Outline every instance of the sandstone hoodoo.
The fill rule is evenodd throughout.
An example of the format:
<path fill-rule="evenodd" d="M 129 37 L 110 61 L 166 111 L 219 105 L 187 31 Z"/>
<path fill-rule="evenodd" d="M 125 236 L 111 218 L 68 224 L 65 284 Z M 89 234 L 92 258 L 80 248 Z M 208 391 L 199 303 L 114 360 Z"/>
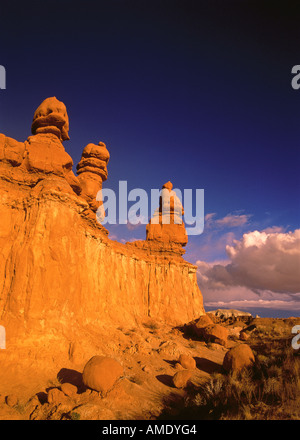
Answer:
<path fill-rule="evenodd" d="M 31 130 L 34 135 L 42 133 L 52 133 L 56 136 L 62 141 L 69 140 L 69 121 L 66 106 L 61 102 L 56 99 L 56 97 L 52 97 L 44 100 L 37 109 L 34 114 Z"/>
<path fill-rule="evenodd" d="M 6 330 L 8 348 L 1 358 L 9 363 L 10 347 L 22 362 L 40 359 L 52 359 L 57 354 L 61 359 L 71 359 L 69 352 L 77 340 L 81 345 L 88 341 L 91 350 L 87 356 L 83 349 L 80 354 L 81 362 L 85 362 L 92 354 L 92 334 L 101 333 L 103 326 L 135 325 L 147 318 L 161 320 L 170 325 L 182 325 L 195 319 L 204 313 L 202 296 L 197 283 L 196 266 L 183 259 L 183 247 L 188 243 L 184 225 L 181 221 L 183 209 L 169 181 L 162 190 L 170 197 L 161 199 L 161 205 L 154 216 L 158 221 L 158 225 L 151 221 L 147 228 L 147 239 L 125 244 L 109 239 L 108 230 L 97 220 L 96 212 L 101 203 L 96 197 L 108 175 L 107 170 L 110 155 L 104 143 L 87 143 L 77 166 L 77 176 L 73 172 L 73 161 L 62 144 L 69 139 L 69 121 L 66 106 L 56 98 L 51 97 L 42 102 L 34 114 L 32 125 L 32 135 L 23 143 L 0 133 L 0 280 L 0 323 Z M 171 220 L 171 224 L 162 224 L 162 218 L 167 212 Z M 22 355 L 30 352 L 29 358 Z"/>
<path fill-rule="evenodd" d="M 152 241 L 156 241 L 164 243 L 175 243 L 181 246 L 185 246 L 188 242 L 188 238 L 182 218 L 184 211 L 183 207 L 175 191 L 173 191 L 173 184 L 169 181 L 163 185 L 161 193 L 159 207 L 155 212 L 146 229 L 147 233 L 147 240 Z"/>
<path fill-rule="evenodd" d="M 85 198 L 89 204 L 90 208 L 95 211 L 104 204 L 102 203 L 97 196 L 102 187 L 102 182 L 106 181 L 108 176 L 107 166 L 109 161 L 110 155 L 104 143 L 100 141 L 98 145 L 90 143 L 84 148 L 81 159 L 77 166 L 78 178 L 82 189 L 81 196 Z M 106 215 L 103 209 L 101 212 L 103 217 Z"/>

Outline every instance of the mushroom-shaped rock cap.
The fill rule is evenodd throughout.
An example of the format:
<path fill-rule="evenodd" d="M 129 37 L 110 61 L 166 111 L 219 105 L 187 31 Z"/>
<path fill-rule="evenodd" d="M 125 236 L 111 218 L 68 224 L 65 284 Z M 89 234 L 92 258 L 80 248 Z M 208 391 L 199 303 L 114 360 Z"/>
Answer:
<path fill-rule="evenodd" d="M 162 188 L 164 189 L 165 188 L 169 190 L 170 192 L 173 188 L 173 184 L 169 181 L 165 183 Z"/>
<path fill-rule="evenodd" d="M 77 166 L 77 173 L 82 174 L 87 172 L 97 174 L 101 177 L 103 181 L 107 179 L 108 172 L 107 171 L 107 166 L 110 156 L 105 144 L 100 141 L 98 145 L 91 143 L 86 146 L 83 151 L 81 159 Z"/>
<path fill-rule="evenodd" d="M 68 135 L 69 129 L 69 121 L 65 104 L 57 99 L 56 97 L 51 97 L 44 100 L 37 109 L 34 114 L 31 130 L 33 135 L 40 133 L 52 133 L 59 137 L 62 141 L 70 139 Z"/>
<path fill-rule="evenodd" d="M 91 143 L 88 144 L 84 149 L 82 155 L 82 157 L 94 157 L 108 163 L 110 156 L 105 144 L 103 142 L 99 142 L 98 145 Z"/>

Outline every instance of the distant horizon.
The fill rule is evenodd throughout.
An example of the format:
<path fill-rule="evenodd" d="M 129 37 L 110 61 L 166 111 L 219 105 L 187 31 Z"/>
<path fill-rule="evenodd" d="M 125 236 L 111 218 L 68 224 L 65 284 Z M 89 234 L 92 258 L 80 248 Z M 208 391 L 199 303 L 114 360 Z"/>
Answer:
<path fill-rule="evenodd" d="M 295 314 L 295 312 L 293 315 L 293 311 L 285 310 L 286 311 L 275 309 L 271 309 L 265 308 L 257 309 L 253 310 L 253 308 L 249 308 L 219 307 L 216 308 L 214 307 L 205 306 L 205 304 L 204 304 L 204 308 L 206 312 L 208 312 L 220 309 L 224 309 L 228 310 L 233 309 L 249 313 L 255 318 L 257 316 L 261 318 L 270 318 L 277 319 L 296 318 L 300 317 Z"/>

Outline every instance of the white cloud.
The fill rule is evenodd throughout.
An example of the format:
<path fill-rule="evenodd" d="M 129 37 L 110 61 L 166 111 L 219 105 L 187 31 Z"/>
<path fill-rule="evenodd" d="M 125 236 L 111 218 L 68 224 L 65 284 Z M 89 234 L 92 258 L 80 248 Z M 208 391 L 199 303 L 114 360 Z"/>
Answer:
<path fill-rule="evenodd" d="M 268 290 L 276 292 L 284 292 L 295 293 L 300 292 L 300 229 L 293 232 L 283 233 L 270 233 L 255 231 L 243 235 L 243 237 L 240 241 L 234 240 L 234 246 L 226 245 L 227 254 L 230 260 L 230 264 L 224 265 L 216 264 L 212 265 L 204 272 L 204 276 L 216 286 L 222 287 L 223 286 L 238 285 L 247 287 L 254 290 Z"/>
<path fill-rule="evenodd" d="M 231 213 L 228 214 L 224 217 L 219 219 L 215 219 L 216 213 L 209 213 L 205 215 L 205 227 L 208 228 L 225 228 L 240 227 L 245 225 L 248 224 L 251 215 L 247 214 Z"/>
<path fill-rule="evenodd" d="M 209 263 L 197 260 L 199 285 L 203 292 L 205 303 L 210 304 L 226 303 L 229 308 L 243 303 L 243 307 L 251 307 L 255 305 L 259 307 L 291 308 L 300 307 L 300 230 L 284 233 L 281 228 L 271 228 L 264 231 L 254 231 L 243 235 L 242 240 L 234 240 L 234 244 L 225 246 L 229 260 Z M 245 301 L 249 301 L 246 305 Z"/>
<path fill-rule="evenodd" d="M 215 222 L 218 226 L 227 227 L 237 227 L 245 225 L 248 221 L 250 217 L 249 215 L 244 215 L 246 214 L 240 215 L 229 214 L 224 217 L 224 218 L 216 220 Z"/>

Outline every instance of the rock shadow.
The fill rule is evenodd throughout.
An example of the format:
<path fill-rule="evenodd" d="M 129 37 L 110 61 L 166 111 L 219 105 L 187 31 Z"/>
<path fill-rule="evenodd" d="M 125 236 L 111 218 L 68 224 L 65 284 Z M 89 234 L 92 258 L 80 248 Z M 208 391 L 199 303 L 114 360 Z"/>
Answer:
<path fill-rule="evenodd" d="M 63 384 L 64 383 L 69 383 L 77 387 L 78 391 L 78 395 L 86 391 L 87 387 L 84 385 L 82 377 L 82 373 L 72 369 L 62 368 L 57 375 L 58 380 Z"/>
<path fill-rule="evenodd" d="M 222 373 L 223 371 L 223 369 L 221 365 L 213 361 L 209 360 L 205 358 L 197 357 L 195 357 L 196 365 L 198 369 L 203 371 L 209 374 L 216 373 Z"/>
<path fill-rule="evenodd" d="M 158 380 L 165 385 L 169 387 L 174 387 L 171 375 L 163 374 L 162 375 L 158 375 L 156 376 L 157 380 Z"/>
<path fill-rule="evenodd" d="M 170 366 L 175 367 L 175 366 L 178 362 L 178 360 L 171 360 L 163 359 L 164 361 L 165 362 L 169 364 Z"/>
<path fill-rule="evenodd" d="M 40 404 L 42 404 L 47 403 L 48 399 L 47 393 L 43 392 L 38 392 L 36 395 L 38 399 Z"/>

